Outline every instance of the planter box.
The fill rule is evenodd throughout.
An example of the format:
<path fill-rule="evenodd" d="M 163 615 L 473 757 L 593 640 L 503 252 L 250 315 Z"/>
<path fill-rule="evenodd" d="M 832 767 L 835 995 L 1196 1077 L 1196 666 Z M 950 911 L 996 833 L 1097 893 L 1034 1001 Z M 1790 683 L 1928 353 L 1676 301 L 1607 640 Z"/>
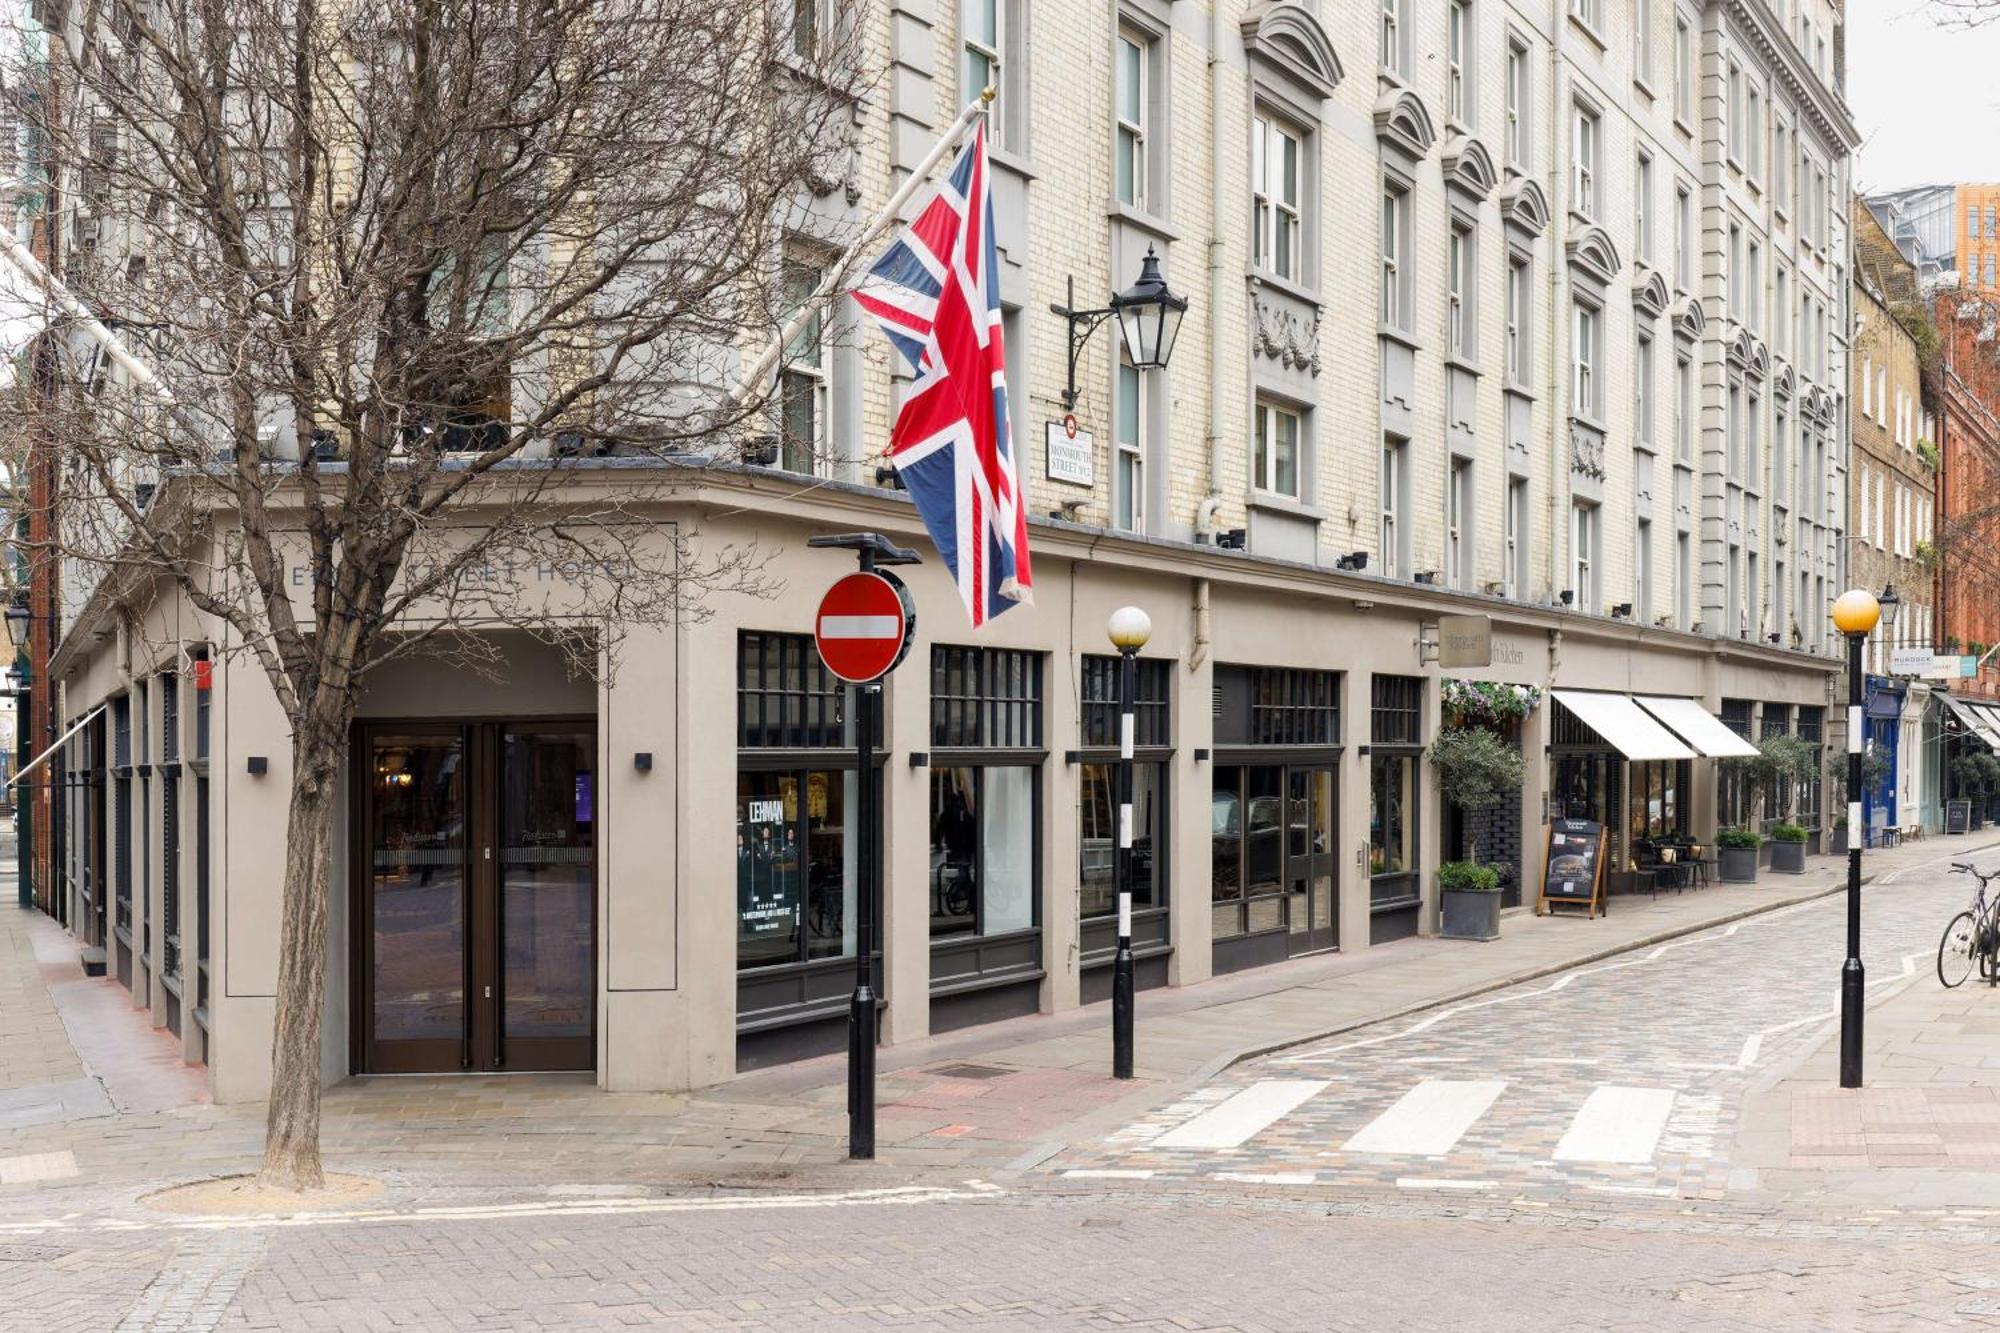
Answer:
<path fill-rule="evenodd" d="M 1802 874 L 1805 868 L 1806 843 L 1774 841 L 1767 844 L 1771 850 L 1771 869 L 1781 873 Z"/>
<path fill-rule="evenodd" d="M 1831 831 L 1828 852 L 1833 855 L 1844 856 L 1848 853 L 1847 838 L 1847 831 L 1845 827 L 1839 827 Z"/>
<path fill-rule="evenodd" d="M 1751 883 L 1756 881 L 1759 855 L 1759 848 L 1719 848 L 1719 875 L 1722 882 Z"/>
<path fill-rule="evenodd" d="M 1441 894 L 1441 935 L 1446 938 L 1476 940 L 1498 939 L 1502 893 L 1492 892 L 1443 890 Z"/>

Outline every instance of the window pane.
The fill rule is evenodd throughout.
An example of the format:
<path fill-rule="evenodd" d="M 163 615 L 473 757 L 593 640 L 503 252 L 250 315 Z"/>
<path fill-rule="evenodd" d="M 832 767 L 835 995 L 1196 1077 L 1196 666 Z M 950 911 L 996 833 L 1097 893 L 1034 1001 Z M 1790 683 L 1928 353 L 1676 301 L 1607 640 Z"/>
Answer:
<path fill-rule="evenodd" d="M 1241 921 L 1243 829 L 1241 790 L 1243 770 L 1239 768 L 1218 768 L 1214 774 L 1211 813 L 1213 930 L 1217 939 L 1242 933 Z"/>
<path fill-rule="evenodd" d="M 997 48 L 999 0 L 966 0 L 966 31 L 969 39 L 978 41 L 990 48 Z"/>
<path fill-rule="evenodd" d="M 855 952 L 855 897 L 857 884 L 855 811 L 859 775 L 853 771 L 815 770 L 806 775 L 808 870 L 806 913 L 808 958 L 851 956 Z"/>
<path fill-rule="evenodd" d="M 738 855 L 738 967 L 747 968 L 796 961 L 799 956 L 799 924 L 802 875 L 798 842 L 798 782 L 795 774 L 740 772 L 737 817 Z"/>
<path fill-rule="evenodd" d="M 1247 768 L 1245 837 L 1248 895 L 1276 894 L 1282 887 L 1283 844 L 1282 767 L 1268 765 Z"/>
<path fill-rule="evenodd" d="M 983 896 L 983 930 L 987 934 L 1030 928 L 1034 923 L 1033 868 L 1035 849 L 1033 830 L 1033 769 L 1024 766 L 987 768 L 980 773 L 984 809 L 980 813 L 981 892 Z"/>
<path fill-rule="evenodd" d="M 1412 757 L 1405 755 L 1377 755 L 1371 757 L 1370 856 L 1371 875 L 1403 873 L 1411 868 L 1411 820 L 1414 810 L 1411 800 Z"/>
<path fill-rule="evenodd" d="M 1138 158 L 1139 149 L 1136 137 L 1128 130 L 1122 127 L 1117 132 L 1115 169 L 1116 173 L 1116 195 L 1119 201 L 1128 204 L 1135 204 L 1137 200 Z"/>
<path fill-rule="evenodd" d="M 1142 74 L 1143 52 L 1141 47 L 1131 39 L 1121 36 L 1119 40 L 1119 115 L 1130 124 L 1139 125 L 1143 122 L 1141 99 L 1142 95 Z"/>
<path fill-rule="evenodd" d="M 932 830 L 930 859 L 931 931 L 933 937 L 971 933 L 976 925 L 978 822 L 975 801 L 974 770 L 966 767 L 932 769 L 930 817 Z"/>
<path fill-rule="evenodd" d="M 1276 475 L 1275 489 L 1286 495 L 1296 496 L 1298 492 L 1298 417 L 1289 413 L 1276 413 L 1277 438 Z"/>
<path fill-rule="evenodd" d="M 1282 199 L 1287 205 L 1296 208 L 1299 201 L 1299 140 L 1281 132 L 1279 136 L 1283 146 L 1283 188 Z"/>

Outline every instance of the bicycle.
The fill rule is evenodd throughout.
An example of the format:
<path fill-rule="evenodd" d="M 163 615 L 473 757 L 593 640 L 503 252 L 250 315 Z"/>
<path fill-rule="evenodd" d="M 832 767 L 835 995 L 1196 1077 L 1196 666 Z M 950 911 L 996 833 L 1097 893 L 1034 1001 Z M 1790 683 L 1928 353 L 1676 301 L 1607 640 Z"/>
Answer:
<path fill-rule="evenodd" d="M 1987 886 L 2000 872 L 1982 873 L 1969 863 L 1952 863 L 1952 873 L 1970 873 L 1980 882 L 1971 908 L 1960 912 L 1947 925 L 1939 947 L 1937 968 L 1941 983 L 1947 988 L 1954 988 L 1964 982 L 1977 961 L 1981 978 L 1991 985 L 2000 984 L 2000 898 L 1990 905 L 1987 899 Z"/>

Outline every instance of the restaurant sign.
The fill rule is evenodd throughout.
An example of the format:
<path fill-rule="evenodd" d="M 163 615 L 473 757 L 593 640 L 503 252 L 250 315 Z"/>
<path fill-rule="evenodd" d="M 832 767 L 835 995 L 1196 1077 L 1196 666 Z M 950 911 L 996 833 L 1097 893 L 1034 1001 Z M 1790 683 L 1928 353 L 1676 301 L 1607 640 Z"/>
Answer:
<path fill-rule="evenodd" d="M 1483 615 L 1447 615 L 1439 617 L 1438 628 L 1439 666 L 1446 668 L 1471 668 L 1491 666 L 1493 661 L 1493 642 L 1491 617 Z"/>

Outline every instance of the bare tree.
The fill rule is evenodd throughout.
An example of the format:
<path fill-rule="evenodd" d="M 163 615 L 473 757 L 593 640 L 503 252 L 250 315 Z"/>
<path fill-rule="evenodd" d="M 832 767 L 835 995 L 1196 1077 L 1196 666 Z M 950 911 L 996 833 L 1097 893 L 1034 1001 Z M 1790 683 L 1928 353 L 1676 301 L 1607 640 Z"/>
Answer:
<path fill-rule="evenodd" d="M 776 411 L 767 393 L 729 394 L 742 354 L 773 338 L 788 296 L 779 259 L 786 230 L 839 180 L 852 154 L 857 34 L 814 29 L 819 6 L 637 0 L 73 0 L 59 28 L 15 77 L 35 88 L 50 144 L 61 276 L 160 374 L 160 392 L 106 362 L 97 343 L 57 329 L 63 373 L 28 396 L 22 411 L 62 459 L 61 554 L 118 597 L 172 589 L 262 670 L 290 722 L 292 757 L 271 1093 L 261 1183 L 296 1190 L 321 1186 L 319 1069 L 334 791 L 361 680 L 396 655 L 437 650 L 497 668 L 475 627 L 515 623 L 559 643 L 586 667 L 609 659 L 621 625 L 668 623 L 719 590 L 764 590 L 758 552 L 701 550 L 658 526 L 647 506 L 675 470 L 762 446 Z M 582 572 L 559 606 L 527 596 L 520 572 L 554 559 Z"/>

